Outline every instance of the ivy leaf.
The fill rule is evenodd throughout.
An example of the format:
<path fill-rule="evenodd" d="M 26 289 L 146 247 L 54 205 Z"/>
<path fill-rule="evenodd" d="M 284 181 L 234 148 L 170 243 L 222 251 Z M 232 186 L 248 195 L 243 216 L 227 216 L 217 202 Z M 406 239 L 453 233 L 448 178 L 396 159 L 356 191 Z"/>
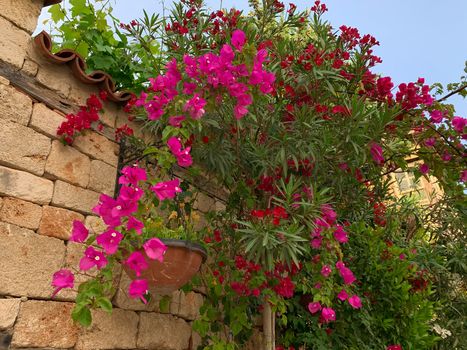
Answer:
<path fill-rule="evenodd" d="M 76 52 L 81 55 L 81 56 L 85 58 L 88 56 L 89 50 L 89 45 L 85 42 L 83 41 L 82 40 L 76 48 Z"/>
<path fill-rule="evenodd" d="M 65 17 L 65 12 L 58 3 L 50 7 L 48 11 L 51 15 L 52 20 L 56 23 L 64 19 Z"/>
<path fill-rule="evenodd" d="M 81 16 L 84 14 L 89 14 L 92 12 L 91 11 L 86 5 L 86 0 L 70 0 L 70 4 L 72 7 L 72 15 L 75 16 Z"/>

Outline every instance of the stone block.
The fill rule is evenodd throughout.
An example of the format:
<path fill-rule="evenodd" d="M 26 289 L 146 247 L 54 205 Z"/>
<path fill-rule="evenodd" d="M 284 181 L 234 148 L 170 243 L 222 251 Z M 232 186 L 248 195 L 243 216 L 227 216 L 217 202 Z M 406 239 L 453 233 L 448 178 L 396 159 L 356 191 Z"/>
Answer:
<path fill-rule="evenodd" d="M 93 158 L 101 160 L 115 167 L 117 166 L 118 162 L 118 145 L 105 137 L 93 131 L 86 130 L 83 134 L 76 137 L 74 141 L 74 147 Z"/>
<path fill-rule="evenodd" d="M 33 104 L 31 98 L 25 94 L 19 91 L 13 87 L 8 85 L 0 84 L 0 119 L 2 119 L 15 122 L 26 126 L 30 120 L 32 109 Z"/>
<path fill-rule="evenodd" d="M 0 295 L 24 296 L 38 298 L 49 298 L 54 290 L 50 285 L 53 273 L 61 268 L 65 255 L 65 246 L 62 241 L 54 238 L 37 235 L 32 231 L 10 224 L 4 223 L 0 223 L 0 261 Z"/>
<path fill-rule="evenodd" d="M 169 350 L 183 350 L 188 348 L 191 335 L 191 328 L 188 323 L 181 319 L 173 316 L 154 313 L 141 312 L 140 317 L 139 331 L 137 344 L 138 348 L 148 349 Z"/>
<path fill-rule="evenodd" d="M 2 10 L 1 15 L 6 18 L 12 22 L 17 26 L 26 31 L 31 35 L 35 29 L 37 25 L 38 18 L 41 12 L 44 2 L 43 0 L 2 0 Z"/>
<path fill-rule="evenodd" d="M 210 211 L 215 210 L 216 203 L 215 199 L 208 196 L 203 193 L 198 193 L 194 204 L 194 208 L 199 211 L 203 213 L 206 213 Z"/>
<path fill-rule="evenodd" d="M 28 75 L 35 77 L 38 71 L 39 66 L 38 65 L 38 64 L 33 61 L 29 60 L 30 59 L 25 59 L 21 71 Z"/>
<path fill-rule="evenodd" d="M 201 337 L 197 332 L 193 331 L 190 339 L 190 343 L 189 350 L 197 350 L 200 345 L 201 347 L 202 342 L 202 338 Z M 258 349 L 260 349 L 259 347 Z"/>
<path fill-rule="evenodd" d="M 0 221 L 6 222 L 27 228 L 34 230 L 38 228 L 41 220 L 42 214 L 42 206 L 29 202 L 14 198 L 5 198 L 2 205 L 0 212 Z"/>
<path fill-rule="evenodd" d="M 45 105 L 41 103 L 35 103 L 33 107 L 32 112 L 31 120 L 29 126 L 35 130 L 46 135 L 51 138 L 57 138 L 57 129 L 65 119 L 62 115 L 50 109 Z"/>
<path fill-rule="evenodd" d="M 4 330 L 13 326 L 18 314 L 21 301 L 20 299 L 0 299 L 0 330 Z"/>
<path fill-rule="evenodd" d="M 93 319 L 93 323 L 90 328 L 84 329 L 80 332 L 75 350 L 121 349 L 136 349 L 136 339 L 138 331 L 138 324 L 139 318 L 136 312 L 118 309 L 113 309 L 111 314 L 98 310 L 92 311 Z"/>
<path fill-rule="evenodd" d="M 27 171 L 40 176 L 44 174 L 44 169 L 47 157 L 50 151 L 51 143 L 49 138 L 37 132 L 32 129 L 16 123 L 0 119 L 0 151 L 0 164 Z"/>
<path fill-rule="evenodd" d="M 66 209 L 49 206 L 43 206 L 42 218 L 40 222 L 38 233 L 42 235 L 58 238 L 64 240 L 68 240 L 71 234 L 73 220 L 78 220 L 83 221 L 84 217 L 82 214 L 72 211 Z"/>
<path fill-rule="evenodd" d="M 107 230 L 107 226 L 101 218 L 96 216 L 87 216 L 85 220 L 85 225 L 89 230 L 92 233 L 96 234 L 96 235 L 101 233 Z"/>
<path fill-rule="evenodd" d="M 103 123 L 111 127 L 111 128 L 115 128 L 116 126 L 116 121 L 121 117 L 119 116 L 124 115 L 126 119 L 126 114 L 123 110 L 123 105 L 118 104 L 108 101 L 110 102 L 106 102 L 103 106 L 103 112 L 101 115 L 101 119 Z"/>
<path fill-rule="evenodd" d="M 22 303 L 16 324 L 14 330 L 12 342 L 12 347 L 31 347 L 72 348 L 76 343 L 79 327 L 71 320 L 71 313 L 74 303 L 30 300 Z"/>
<path fill-rule="evenodd" d="M 24 172 L 0 166 L 0 195 L 10 196 L 22 199 L 39 204 L 48 204 L 52 198 L 54 186 L 52 181 Z"/>
<path fill-rule="evenodd" d="M 62 144 L 59 140 L 54 140 L 52 143 L 52 147 L 45 166 L 45 174 L 54 179 L 59 179 L 85 188 L 89 182 L 91 163 L 89 157 L 70 146 Z"/>
<path fill-rule="evenodd" d="M 36 61 L 39 65 L 39 69 L 36 78 L 39 82 L 46 86 L 60 95 L 67 98 L 70 94 L 71 86 L 71 82 L 74 78 L 72 74 L 69 66 L 65 65 L 60 65 L 48 63 L 41 57 Z M 37 50 L 34 46 L 31 50 Z"/>
<path fill-rule="evenodd" d="M 170 306 L 170 313 L 174 315 L 178 316 L 187 320 L 194 320 L 198 318 L 200 314 L 199 311 L 200 307 L 204 304 L 204 299 L 202 295 L 194 292 L 183 293 L 185 292 L 180 291 L 177 296 L 172 299 Z"/>
<path fill-rule="evenodd" d="M 59 180 L 58 179 L 55 183 L 54 191 L 52 201 L 52 205 L 78 211 L 82 213 L 90 214 L 92 209 L 98 202 L 99 194 L 95 192 L 75 186 Z"/>
<path fill-rule="evenodd" d="M 91 168 L 90 172 L 89 183 L 88 188 L 100 193 L 104 193 L 108 195 L 113 196 L 115 189 L 116 178 L 117 172 L 117 168 L 99 160 L 92 160 L 90 168 Z"/>
<path fill-rule="evenodd" d="M 98 95 L 99 91 L 98 86 L 85 84 L 76 79 L 69 81 L 70 85 L 70 91 L 69 100 L 79 105 L 86 105 L 86 101 L 92 93 Z M 99 116 L 102 118 L 102 115 Z"/>
<path fill-rule="evenodd" d="M 24 30 L 20 29 L 4 18 L 0 16 L 0 33 L 2 33 L 0 44 L 0 60 L 13 65 L 17 70 L 21 69 L 26 55 L 28 44 L 30 40 L 30 35 Z M 2 15 L 3 13 L 3 5 L 2 7 Z"/>

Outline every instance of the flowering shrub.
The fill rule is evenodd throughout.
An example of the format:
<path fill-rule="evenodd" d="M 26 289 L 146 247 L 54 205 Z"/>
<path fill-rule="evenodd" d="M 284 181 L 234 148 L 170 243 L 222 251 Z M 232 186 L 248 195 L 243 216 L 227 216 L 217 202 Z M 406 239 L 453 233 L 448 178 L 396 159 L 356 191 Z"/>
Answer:
<path fill-rule="evenodd" d="M 253 13 L 248 17 L 235 10 L 208 13 L 199 0 L 183 0 L 159 25 L 152 18 L 120 27 L 144 47 L 146 30 L 162 38 L 163 51 L 151 76 L 126 108 L 131 118 L 143 123 L 158 142 L 145 145 L 142 155 L 151 160 L 148 170 L 140 166 L 124 168 L 119 181 L 123 186 L 116 199 L 103 195 L 95 211 L 109 227 L 103 234 L 89 236 L 83 224 L 75 223 L 72 239 L 88 245 L 80 264 L 81 270 L 98 269 L 98 276 L 80 285 L 74 318 L 89 325 L 91 306 L 111 310 L 112 272 L 117 262 L 127 265 L 136 275 L 127 294 L 147 302 L 148 281 L 137 277 L 148 267 L 148 259 L 163 260 L 165 245 L 154 236 L 167 229 L 167 221 L 160 219 L 159 231 L 153 229 L 155 209 L 173 209 L 177 215 L 185 203 L 189 183 L 196 183 L 196 175 L 203 173 L 228 193 L 224 209 L 207 215 L 207 226 L 198 232 L 214 262 L 193 283 L 203 283 L 207 290 L 206 302 L 194 327 L 203 336 L 205 348 L 232 348 L 248 340 L 259 313 L 277 315 L 277 337 L 285 346 L 374 349 L 428 349 L 435 341 L 428 324 L 434 315 L 434 303 L 429 300 L 432 275 L 409 246 L 414 237 L 424 243 L 424 235 L 443 226 L 420 224 L 412 228 L 404 207 L 394 196 L 389 186 L 394 172 L 413 171 L 417 177 L 435 177 L 443 191 L 437 203 L 456 203 L 449 207 L 454 223 L 462 217 L 461 203 L 467 174 L 464 159 L 465 119 L 453 115 L 452 109 L 436 100 L 422 78 L 395 88 L 390 77 L 377 76 L 371 69 L 382 60 L 372 53 L 377 40 L 345 25 L 334 31 L 323 17 L 327 7 L 318 0 L 309 11 L 300 12 L 292 3 L 287 9 L 280 1 L 251 2 Z M 76 117 L 70 116 L 59 130 L 67 142 L 98 119 L 99 103 L 94 96 Z M 73 286 L 73 274 L 62 270 L 53 277 L 56 291 Z M 267 348 L 275 347 L 271 332 L 265 327 Z M 183 168 L 182 178 L 173 176 Z M 146 173 L 157 174 L 150 181 Z M 447 229 L 457 232 L 451 222 Z"/>

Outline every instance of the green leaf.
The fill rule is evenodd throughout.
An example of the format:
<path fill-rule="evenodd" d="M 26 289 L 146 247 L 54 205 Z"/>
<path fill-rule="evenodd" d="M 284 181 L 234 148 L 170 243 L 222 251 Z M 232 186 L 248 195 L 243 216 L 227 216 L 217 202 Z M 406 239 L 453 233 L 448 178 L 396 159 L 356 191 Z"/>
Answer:
<path fill-rule="evenodd" d="M 50 7 L 48 11 L 51 15 L 52 20 L 56 23 L 60 21 L 65 19 L 65 12 L 58 3 Z"/>
<path fill-rule="evenodd" d="M 113 312 L 112 311 L 112 304 L 108 298 L 102 297 L 100 298 L 98 298 L 96 302 L 97 306 L 109 313 Z"/>
<path fill-rule="evenodd" d="M 70 4 L 72 7 L 72 15 L 75 16 L 81 16 L 83 15 L 92 13 L 90 8 L 86 6 L 86 0 L 70 0 Z"/>
<path fill-rule="evenodd" d="M 159 307 L 161 312 L 167 312 L 169 311 L 170 303 L 171 299 L 170 296 L 163 296 L 159 303 Z"/>
<path fill-rule="evenodd" d="M 89 307 L 88 307 L 84 305 L 76 305 L 72 312 L 72 319 L 77 322 L 86 327 L 90 326 L 92 322 L 92 316 Z"/>
<path fill-rule="evenodd" d="M 89 45 L 85 42 L 83 41 L 82 40 L 76 48 L 76 52 L 80 54 L 81 56 L 85 58 L 88 56 L 89 50 Z"/>

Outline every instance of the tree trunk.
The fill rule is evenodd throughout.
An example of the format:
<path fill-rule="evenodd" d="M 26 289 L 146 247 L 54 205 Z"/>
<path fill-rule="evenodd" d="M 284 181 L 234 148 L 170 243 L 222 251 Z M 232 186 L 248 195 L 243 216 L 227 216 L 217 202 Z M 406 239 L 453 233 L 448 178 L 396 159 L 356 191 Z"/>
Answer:
<path fill-rule="evenodd" d="M 275 315 L 272 311 L 271 306 L 268 301 L 265 301 L 263 305 L 263 322 L 264 344 L 264 350 L 275 350 Z"/>

